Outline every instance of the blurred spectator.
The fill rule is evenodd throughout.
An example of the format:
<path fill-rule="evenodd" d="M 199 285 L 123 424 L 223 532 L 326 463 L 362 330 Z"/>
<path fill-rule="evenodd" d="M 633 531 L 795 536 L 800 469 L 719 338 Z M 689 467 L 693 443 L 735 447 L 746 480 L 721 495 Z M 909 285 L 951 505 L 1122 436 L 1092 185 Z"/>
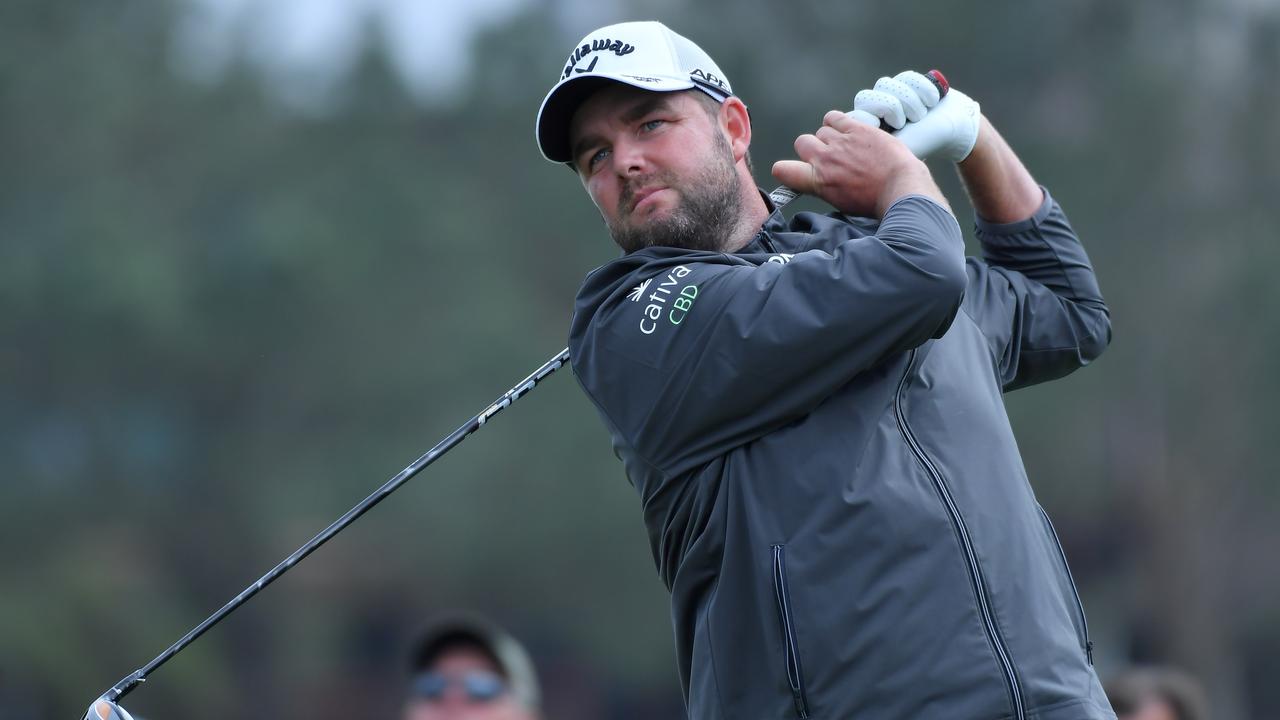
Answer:
<path fill-rule="evenodd" d="M 1119 720 L 1207 720 L 1207 702 L 1198 683 L 1188 674 L 1171 668 L 1157 667 L 1129 669 L 1111 678 L 1105 685 L 1106 692 Z"/>
<path fill-rule="evenodd" d="M 415 641 L 410 654 L 411 679 L 403 716 L 405 720 L 539 720 L 540 691 L 534 667 L 526 651 L 514 638 L 489 621 L 475 615 L 459 614 L 440 618 L 428 625 Z"/>

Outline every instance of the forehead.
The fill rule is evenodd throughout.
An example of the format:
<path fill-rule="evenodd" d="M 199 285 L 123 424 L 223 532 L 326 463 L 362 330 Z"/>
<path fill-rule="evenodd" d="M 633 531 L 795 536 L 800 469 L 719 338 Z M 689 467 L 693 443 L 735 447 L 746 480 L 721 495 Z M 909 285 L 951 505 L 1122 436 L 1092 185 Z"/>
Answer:
<path fill-rule="evenodd" d="M 465 644 L 459 644 L 448 647 L 440 652 L 429 665 L 427 669 L 448 674 L 463 673 L 473 671 L 486 671 L 501 674 L 501 669 L 489 654 L 479 647 Z"/>

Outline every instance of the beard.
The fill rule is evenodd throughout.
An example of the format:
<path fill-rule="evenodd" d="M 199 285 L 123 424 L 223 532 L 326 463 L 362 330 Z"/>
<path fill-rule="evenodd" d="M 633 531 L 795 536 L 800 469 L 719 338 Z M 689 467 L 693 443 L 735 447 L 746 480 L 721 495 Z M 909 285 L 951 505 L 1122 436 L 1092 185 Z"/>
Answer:
<path fill-rule="evenodd" d="M 716 146 L 704 168 L 696 175 L 683 181 L 670 171 L 655 173 L 628 182 L 620 194 L 617 223 L 607 223 L 612 239 L 627 253 L 650 247 L 672 247 L 690 250 L 722 252 L 741 219 L 741 180 L 734 167 L 731 149 L 723 137 L 716 135 Z M 662 185 L 676 192 L 680 198 L 680 203 L 665 216 L 640 225 L 627 223 L 636 188 L 654 185 Z"/>

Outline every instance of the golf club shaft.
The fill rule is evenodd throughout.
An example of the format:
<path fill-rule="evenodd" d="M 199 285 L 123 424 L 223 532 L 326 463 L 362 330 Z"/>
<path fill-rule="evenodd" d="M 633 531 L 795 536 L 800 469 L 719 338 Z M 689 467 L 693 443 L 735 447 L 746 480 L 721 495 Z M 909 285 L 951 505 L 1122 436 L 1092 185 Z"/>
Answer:
<path fill-rule="evenodd" d="M 111 702 L 117 701 L 146 679 L 149 674 L 167 661 L 235 609 L 279 577 L 418 473 L 486 423 L 492 417 L 531 390 L 536 384 L 568 362 L 567 347 L 496 400 L 483 411 L 465 423 L 431 449 L 393 477 L 365 499 L 334 522 L 146 665 L 122 679 L 103 696 Z"/>

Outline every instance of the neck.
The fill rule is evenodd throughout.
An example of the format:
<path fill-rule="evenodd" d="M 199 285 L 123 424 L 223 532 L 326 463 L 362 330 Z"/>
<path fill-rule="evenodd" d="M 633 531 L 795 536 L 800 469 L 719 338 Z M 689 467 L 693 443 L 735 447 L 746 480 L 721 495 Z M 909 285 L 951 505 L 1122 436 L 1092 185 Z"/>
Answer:
<path fill-rule="evenodd" d="M 740 250 L 752 241 L 770 215 L 768 208 L 751 175 L 743 168 L 739 168 L 742 213 L 733 231 L 729 236 L 724 251 L 730 253 Z"/>

